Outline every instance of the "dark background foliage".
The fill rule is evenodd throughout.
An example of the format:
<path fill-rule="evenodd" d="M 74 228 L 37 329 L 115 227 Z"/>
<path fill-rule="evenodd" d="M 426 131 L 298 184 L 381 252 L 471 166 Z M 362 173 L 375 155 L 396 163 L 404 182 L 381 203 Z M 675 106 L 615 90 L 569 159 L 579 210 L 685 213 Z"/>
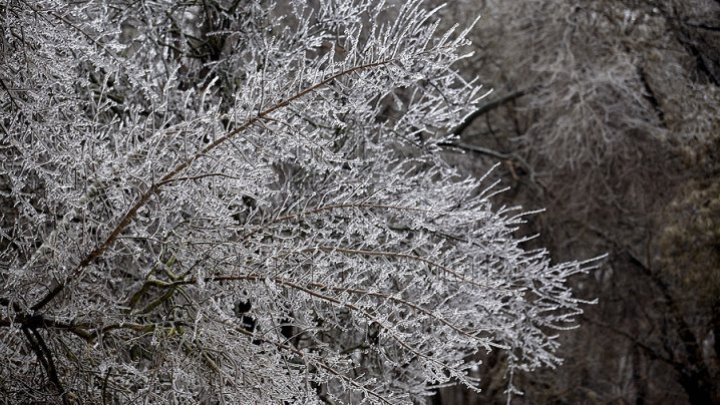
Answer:
<path fill-rule="evenodd" d="M 501 163 L 496 173 L 512 188 L 499 198 L 509 204 L 546 208 L 544 212 L 533 217 L 525 232 L 540 235 L 532 243 L 548 247 L 557 261 L 608 252 L 606 263 L 593 277 L 577 278 L 576 287 L 585 298 L 597 297 L 598 304 L 587 308 L 581 328 L 561 336 L 565 364 L 557 369 L 514 377 L 526 394 L 513 398 L 513 403 L 720 403 L 720 2 L 712 0 L 619 0 L 605 1 L 565 0 L 515 2 L 483 1 L 452 5 L 448 13 L 462 19 L 462 6 L 484 15 L 474 37 L 476 56 L 464 67 L 489 81 L 495 91 L 485 106 L 461 128 L 463 156 L 451 150 L 448 157 L 471 171 L 481 171 L 491 163 Z M 449 389 L 434 398 L 435 403 L 504 403 L 504 360 L 491 355 L 484 363 L 485 390 L 480 395 Z"/>

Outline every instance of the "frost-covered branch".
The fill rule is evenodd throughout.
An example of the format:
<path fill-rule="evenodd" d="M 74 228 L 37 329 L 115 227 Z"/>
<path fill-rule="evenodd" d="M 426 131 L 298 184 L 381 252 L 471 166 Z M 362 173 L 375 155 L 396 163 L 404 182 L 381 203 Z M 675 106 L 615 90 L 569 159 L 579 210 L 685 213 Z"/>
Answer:
<path fill-rule="evenodd" d="M 559 364 L 552 330 L 571 328 L 583 302 L 574 298 L 566 283 L 569 277 L 590 270 L 591 262 L 551 264 L 545 251 L 528 251 L 514 234 L 524 217 L 508 208 L 493 209 L 490 199 L 497 190 L 478 179 L 463 177 L 441 158 L 442 146 L 455 140 L 446 134 L 471 113 L 485 92 L 453 70 L 468 31 L 438 32 L 437 10 L 424 11 L 419 0 L 398 7 L 372 1 L 284 2 L 209 0 L 201 3 L 145 2 L 141 8 L 123 0 L 95 0 L 79 3 L 49 0 L 34 4 L 11 1 L 2 15 L 6 47 L 15 51 L 3 54 L 2 69 L 13 74 L 0 101 L 13 107 L 0 114 L 5 133 L 0 143 L 0 263 L 0 352 L 9 365 L 0 370 L 0 392 L 15 402 L 50 402 L 82 397 L 90 402 L 278 402 L 407 403 L 431 394 L 433 387 L 456 383 L 477 388 L 469 356 L 480 350 L 507 350 L 518 370 Z M 27 390 L 26 381 L 39 382 Z"/>

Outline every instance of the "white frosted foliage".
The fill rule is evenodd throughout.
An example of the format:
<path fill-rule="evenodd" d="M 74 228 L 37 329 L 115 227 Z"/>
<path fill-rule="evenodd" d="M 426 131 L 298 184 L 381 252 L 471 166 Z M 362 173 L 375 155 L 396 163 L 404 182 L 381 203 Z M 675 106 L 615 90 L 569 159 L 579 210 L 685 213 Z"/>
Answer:
<path fill-rule="evenodd" d="M 202 2 L 97 0 L 79 2 L 11 0 L 0 7 L 4 35 L 0 95 L 0 287 L 0 394 L 12 402 L 161 403 L 324 403 L 404 403 L 421 400 L 436 387 L 454 382 L 476 387 L 471 356 L 479 351 L 506 350 L 512 370 L 558 365 L 556 332 L 572 327 L 581 304 L 567 287 L 567 277 L 589 270 L 590 263 L 552 264 L 545 251 L 527 251 L 514 233 L 524 217 L 514 210 L 493 208 L 490 201 L 497 186 L 462 176 L 442 160 L 439 145 L 486 92 L 453 69 L 466 43 L 464 31 L 437 32 L 436 15 L 414 0 L 401 7 L 374 1 L 296 1 L 210 0 Z"/>

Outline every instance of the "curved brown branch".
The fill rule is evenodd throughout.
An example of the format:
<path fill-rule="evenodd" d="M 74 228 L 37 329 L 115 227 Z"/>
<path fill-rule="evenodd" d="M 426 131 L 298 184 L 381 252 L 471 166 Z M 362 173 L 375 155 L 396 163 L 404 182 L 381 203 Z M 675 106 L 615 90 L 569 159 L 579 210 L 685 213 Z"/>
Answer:
<path fill-rule="evenodd" d="M 458 125 L 451 133 L 456 135 L 460 135 L 478 118 L 489 112 L 525 95 L 533 90 L 532 88 L 530 89 L 521 89 L 506 95 L 505 96 L 487 103 L 483 105 L 465 118 L 463 122 Z"/>
<path fill-rule="evenodd" d="M 160 191 L 161 186 L 172 180 L 201 157 L 212 151 L 270 114 L 288 105 L 294 101 L 320 88 L 341 77 L 366 69 L 382 66 L 391 63 L 394 59 L 389 59 L 357 66 L 343 70 L 326 78 L 320 82 L 306 88 L 292 96 L 260 112 L 255 116 L 249 119 L 243 124 L 219 138 L 176 166 L 157 181 L 129 208 L 103 242 L 86 255 L 73 270 L 65 281 L 59 283 L 35 304 L 30 307 L 34 311 L 40 310 L 64 290 L 68 282 L 78 278 L 86 267 L 98 258 L 110 247 L 136 216 L 139 209 L 146 205 L 152 196 Z"/>

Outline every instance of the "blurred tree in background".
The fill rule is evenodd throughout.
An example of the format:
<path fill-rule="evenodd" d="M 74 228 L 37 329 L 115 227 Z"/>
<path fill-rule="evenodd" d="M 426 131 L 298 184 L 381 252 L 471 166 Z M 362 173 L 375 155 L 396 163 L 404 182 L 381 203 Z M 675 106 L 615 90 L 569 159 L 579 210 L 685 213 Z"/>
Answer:
<path fill-rule="evenodd" d="M 720 2 L 710 0 L 512 1 L 462 1 L 446 12 L 460 22 L 470 10 L 483 16 L 472 38 L 476 57 L 465 61 L 463 68 L 480 74 L 496 91 L 458 130 L 463 137 L 448 153 L 449 159 L 469 170 L 482 171 L 487 164 L 502 162 L 502 177 L 514 185 L 511 191 L 498 197 L 530 207 L 545 207 L 547 211 L 533 218 L 526 232 L 541 234 L 536 243 L 551 246 L 556 259 L 608 251 L 609 259 L 593 281 L 577 280 L 582 296 L 599 298 L 599 304 L 586 312 L 587 325 L 561 338 L 571 351 L 560 369 L 518 378 L 526 396 L 514 399 L 518 403 L 719 403 L 720 395 Z M 503 402 L 502 382 L 489 379 L 481 396 L 445 391 L 438 397 L 446 403 Z M 490 356 L 481 372 L 501 378 L 503 359 Z"/>

